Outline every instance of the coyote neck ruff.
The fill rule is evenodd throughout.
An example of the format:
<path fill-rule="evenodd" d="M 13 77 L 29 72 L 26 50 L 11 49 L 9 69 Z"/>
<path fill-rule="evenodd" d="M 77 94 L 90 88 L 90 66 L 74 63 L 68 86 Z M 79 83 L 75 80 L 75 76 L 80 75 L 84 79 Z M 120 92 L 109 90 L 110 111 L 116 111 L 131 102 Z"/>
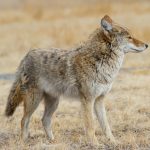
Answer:
<path fill-rule="evenodd" d="M 120 49 L 119 46 L 115 40 L 113 41 L 109 41 L 105 35 L 104 35 L 102 30 L 101 29 L 97 29 L 89 38 L 79 49 L 75 57 L 75 64 L 79 66 L 76 67 L 80 68 L 80 72 L 82 70 L 83 75 L 79 78 L 89 78 L 95 82 L 102 84 L 111 84 L 114 78 L 117 74 L 122 64 L 124 56 L 124 54 L 123 50 Z"/>

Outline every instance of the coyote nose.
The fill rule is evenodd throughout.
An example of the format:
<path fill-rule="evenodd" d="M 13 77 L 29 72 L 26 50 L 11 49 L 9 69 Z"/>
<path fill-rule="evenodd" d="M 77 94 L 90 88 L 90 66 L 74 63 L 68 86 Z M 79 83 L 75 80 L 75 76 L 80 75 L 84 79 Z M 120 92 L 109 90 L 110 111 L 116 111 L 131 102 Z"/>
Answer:
<path fill-rule="evenodd" d="M 148 48 L 148 44 L 145 44 L 145 47 Z"/>

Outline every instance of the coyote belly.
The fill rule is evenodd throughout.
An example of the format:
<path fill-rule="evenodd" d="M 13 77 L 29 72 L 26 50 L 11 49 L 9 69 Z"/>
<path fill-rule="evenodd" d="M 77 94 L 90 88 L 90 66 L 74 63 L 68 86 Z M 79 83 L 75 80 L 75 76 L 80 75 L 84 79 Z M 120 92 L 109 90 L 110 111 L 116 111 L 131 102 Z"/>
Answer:
<path fill-rule="evenodd" d="M 16 79 L 11 88 L 5 112 L 7 116 L 12 116 L 17 106 L 23 101 L 24 105 L 24 115 L 21 122 L 22 133 L 22 137 L 25 141 L 28 137 L 28 127 L 31 116 L 43 98 L 45 105 L 45 109 L 42 121 L 45 131 L 49 140 L 54 140 L 53 134 L 51 128 L 51 118 L 53 114 L 57 108 L 59 101 L 61 95 L 78 98 L 81 102 L 82 106 L 86 132 L 87 141 L 89 141 L 94 144 L 98 143 L 95 135 L 95 131 L 93 119 L 93 115 L 94 109 L 100 125 L 107 138 L 113 142 L 115 142 L 115 140 L 110 129 L 106 116 L 104 101 L 105 95 L 110 91 L 113 82 L 118 73 L 118 72 L 121 67 L 124 57 L 127 52 L 140 52 L 146 49 L 148 45 L 132 37 L 131 36 L 127 29 L 122 28 L 116 24 L 114 24 L 110 17 L 106 15 L 102 18 L 101 23 L 101 28 L 96 29 L 91 35 L 88 40 L 78 47 L 73 49 L 69 51 L 58 49 L 41 50 L 39 49 L 30 51 L 24 58 L 21 62 L 16 75 Z"/>

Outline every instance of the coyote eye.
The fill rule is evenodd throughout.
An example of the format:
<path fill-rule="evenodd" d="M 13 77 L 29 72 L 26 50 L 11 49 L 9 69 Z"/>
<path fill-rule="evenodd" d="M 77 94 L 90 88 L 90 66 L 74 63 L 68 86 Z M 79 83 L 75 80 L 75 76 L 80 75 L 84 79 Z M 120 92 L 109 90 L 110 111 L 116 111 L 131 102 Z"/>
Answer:
<path fill-rule="evenodd" d="M 127 38 L 132 39 L 132 37 L 130 36 Z"/>

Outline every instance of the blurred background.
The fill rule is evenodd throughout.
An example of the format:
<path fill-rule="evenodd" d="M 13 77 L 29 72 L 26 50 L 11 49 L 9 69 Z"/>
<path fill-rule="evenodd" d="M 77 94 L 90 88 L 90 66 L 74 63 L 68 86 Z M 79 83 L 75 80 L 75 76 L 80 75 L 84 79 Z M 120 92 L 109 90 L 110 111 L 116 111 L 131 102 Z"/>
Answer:
<path fill-rule="evenodd" d="M 0 72 L 6 73 L 11 72 L 15 72 L 16 68 L 18 64 L 28 50 L 35 48 L 47 48 L 52 47 L 71 48 L 75 46 L 82 41 L 86 40 L 89 34 L 99 27 L 100 19 L 106 14 L 110 15 L 112 19 L 126 27 L 130 29 L 137 39 L 139 39 L 149 43 L 150 39 L 150 31 L 149 27 L 150 21 L 150 1 L 148 0 L 106 0 L 42 0 L 5 0 L 0 0 Z M 127 62 L 125 59 L 125 67 L 133 66 L 149 66 L 150 62 L 149 56 L 150 56 L 148 51 L 141 54 L 137 54 L 136 56 L 131 54 L 127 56 Z"/>
<path fill-rule="evenodd" d="M 142 150 L 150 149 L 150 93 L 150 51 L 149 47 L 145 52 L 133 54 L 131 53 L 126 55 L 123 66 L 113 86 L 112 90 L 108 95 L 106 99 L 106 106 L 108 118 L 114 135 L 117 140 L 121 144 L 116 147 L 110 144 L 101 131 L 98 123 L 95 123 L 96 127 L 96 135 L 100 144 L 103 148 L 95 148 L 88 145 L 84 141 L 85 136 L 82 121 L 80 103 L 71 101 L 61 101 L 61 102 L 54 118 L 53 128 L 56 139 L 56 144 L 49 143 L 42 129 L 41 118 L 43 114 L 43 104 L 39 107 L 33 116 L 30 126 L 31 136 L 27 144 L 23 143 L 20 137 L 20 122 L 22 117 L 23 105 L 20 105 L 17 109 L 13 117 L 6 119 L 4 112 L 8 94 L 13 81 L 10 74 L 14 74 L 21 60 L 30 49 L 39 48 L 47 49 L 51 47 L 70 49 L 76 46 L 81 42 L 87 39 L 90 34 L 97 28 L 99 28 L 101 18 L 106 14 L 110 16 L 114 21 L 127 28 L 131 31 L 136 38 L 147 43 L 150 47 L 150 0 L 0 0 L 0 94 L 0 124 L 0 149 L 9 149 L 13 150 L 20 149 L 36 149 L 43 150 L 47 149 L 56 150 L 100 150 L 98 149 L 124 150 L 128 149 L 133 150 L 141 149 Z"/>

